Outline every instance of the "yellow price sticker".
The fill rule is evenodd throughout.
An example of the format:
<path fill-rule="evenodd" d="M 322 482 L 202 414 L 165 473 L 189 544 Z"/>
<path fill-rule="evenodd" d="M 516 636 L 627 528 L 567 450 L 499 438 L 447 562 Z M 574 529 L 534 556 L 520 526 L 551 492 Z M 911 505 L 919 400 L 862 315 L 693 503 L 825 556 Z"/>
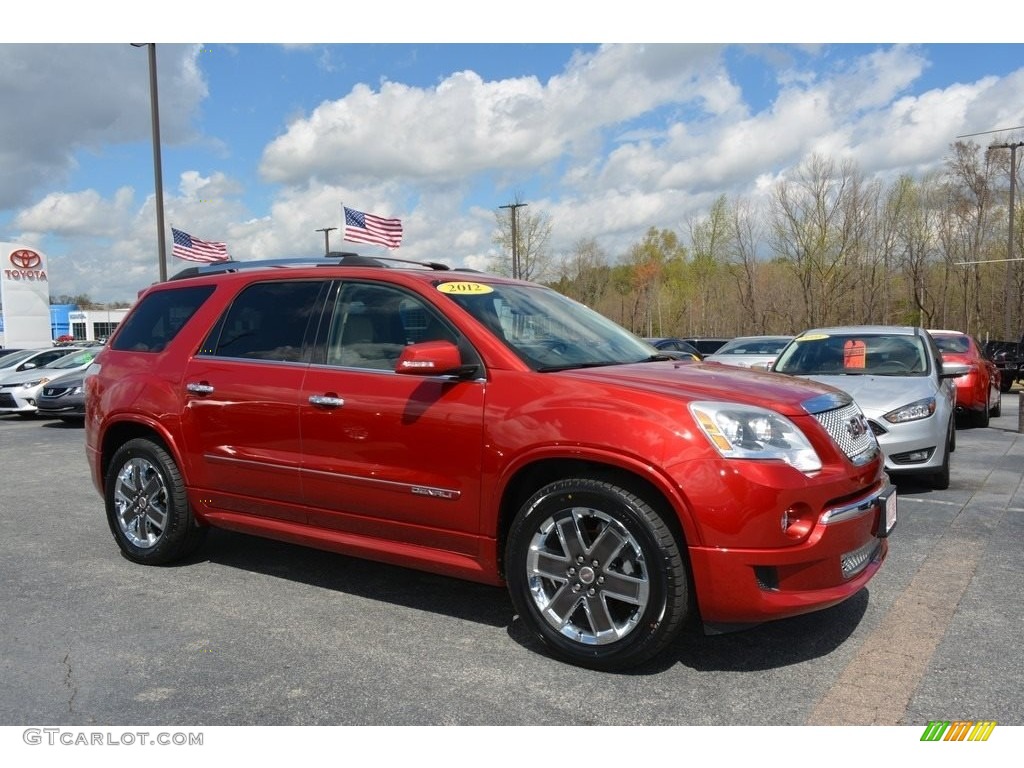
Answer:
<path fill-rule="evenodd" d="M 493 288 L 487 285 L 474 282 L 458 281 L 460 282 L 448 282 L 439 284 L 436 289 L 443 293 L 459 295 L 476 295 L 487 294 L 493 292 Z"/>
<path fill-rule="evenodd" d="M 829 335 L 825 334 L 810 334 L 808 335 L 801 336 L 796 339 L 797 342 L 810 341 L 818 341 L 829 338 Z"/>

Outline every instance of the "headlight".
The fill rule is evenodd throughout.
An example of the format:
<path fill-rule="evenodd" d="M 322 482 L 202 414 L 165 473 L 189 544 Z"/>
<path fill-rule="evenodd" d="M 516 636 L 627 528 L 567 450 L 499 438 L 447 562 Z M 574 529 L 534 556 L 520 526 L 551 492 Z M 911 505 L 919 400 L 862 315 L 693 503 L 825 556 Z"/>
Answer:
<path fill-rule="evenodd" d="M 695 402 L 690 404 L 689 408 L 698 425 L 722 456 L 726 458 L 782 461 L 806 473 L 822 469 L 821 460 L 802 432 L 787 418 L 773 411 L 761 407 L 715 402 Z"/>
<path fill-rule="evenodd" d="M 44 384 L 50 380 L 47 378 L 40 378 L 42 379 L 33 380 L 21 383 L 21 388 L 28 389 Z"/>
<path fill-rule="evenodd" d="M 935 412 L 936 408 L 936 401 L 934 397 L 929 397 L 901 407 L 885 414 L 882 418 L 891 423 L 903 423 L 927 418 Z"/>

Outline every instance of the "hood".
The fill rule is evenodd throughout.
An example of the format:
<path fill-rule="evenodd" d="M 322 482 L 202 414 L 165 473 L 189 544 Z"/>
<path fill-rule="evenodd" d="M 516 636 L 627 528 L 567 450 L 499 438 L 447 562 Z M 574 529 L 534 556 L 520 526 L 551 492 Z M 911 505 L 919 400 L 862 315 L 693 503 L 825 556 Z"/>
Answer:
<path fill-rule="evenodd" d="M 930 396 L 940 396 L 933 376 L 830 375 L 815 375 L 800 378 L 815 381 L 844 391 L 851 395 L 868 418 L 876 419 L 897 408 Z"/>
<path fill-rule="evenodd" d="M 766 407 L 788 416 L 807 415 L 802 403 L 825 394 L 837 392 L 835 387 L 801 378 L 718 364 L 674 361 L 661 361 L 570 370 L 545 375 L 566 376 L 598 384 L 613 385 L 689 400 L 711 400 L 735 402 Z"/>

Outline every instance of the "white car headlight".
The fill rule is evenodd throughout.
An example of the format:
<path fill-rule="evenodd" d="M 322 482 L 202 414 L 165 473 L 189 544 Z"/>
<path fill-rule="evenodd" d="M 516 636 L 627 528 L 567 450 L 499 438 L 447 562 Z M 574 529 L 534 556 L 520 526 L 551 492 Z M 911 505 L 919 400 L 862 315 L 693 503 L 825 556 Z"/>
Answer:
<path fill-rule="evenodd" d="M 689 408 L 699 427 L 722 456 L 726 458 L 782 461 L 806 473 L 815 472 L 822 468 L 821 460 L 805 436 L 795 424 L 780 414 L 765 408 L 720 402 L 695 402 L 690 404 Z"/>
<path fill-rule="evenodd" d="M 24 389 L 28 389 L 44 384 L 50 380 L 47 378 L 42 378 L 40 379 L 27 381 L 22 383 L 21 386 Z"/>
<path fill-rule="evenodd" d="M 927 418 L 936 412 L 936 401 L 934 397 L 928 397 L 893 410 L 885 414 L 882 418 L 891 423 L 903 423 Z"/>

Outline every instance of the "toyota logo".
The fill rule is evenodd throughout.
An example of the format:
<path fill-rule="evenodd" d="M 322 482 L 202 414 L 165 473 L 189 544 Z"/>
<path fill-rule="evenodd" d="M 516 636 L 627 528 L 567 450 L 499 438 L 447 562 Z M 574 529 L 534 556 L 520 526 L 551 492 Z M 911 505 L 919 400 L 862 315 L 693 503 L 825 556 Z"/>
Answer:
<path fill-rule="evenodd" d="M 36 269 L 41 265 L 42 259 L 40 255 L 32 250 L 23 249 L 14 251 L 10 255 L 10 262 L 16 267 L 20 269 Z"/>

